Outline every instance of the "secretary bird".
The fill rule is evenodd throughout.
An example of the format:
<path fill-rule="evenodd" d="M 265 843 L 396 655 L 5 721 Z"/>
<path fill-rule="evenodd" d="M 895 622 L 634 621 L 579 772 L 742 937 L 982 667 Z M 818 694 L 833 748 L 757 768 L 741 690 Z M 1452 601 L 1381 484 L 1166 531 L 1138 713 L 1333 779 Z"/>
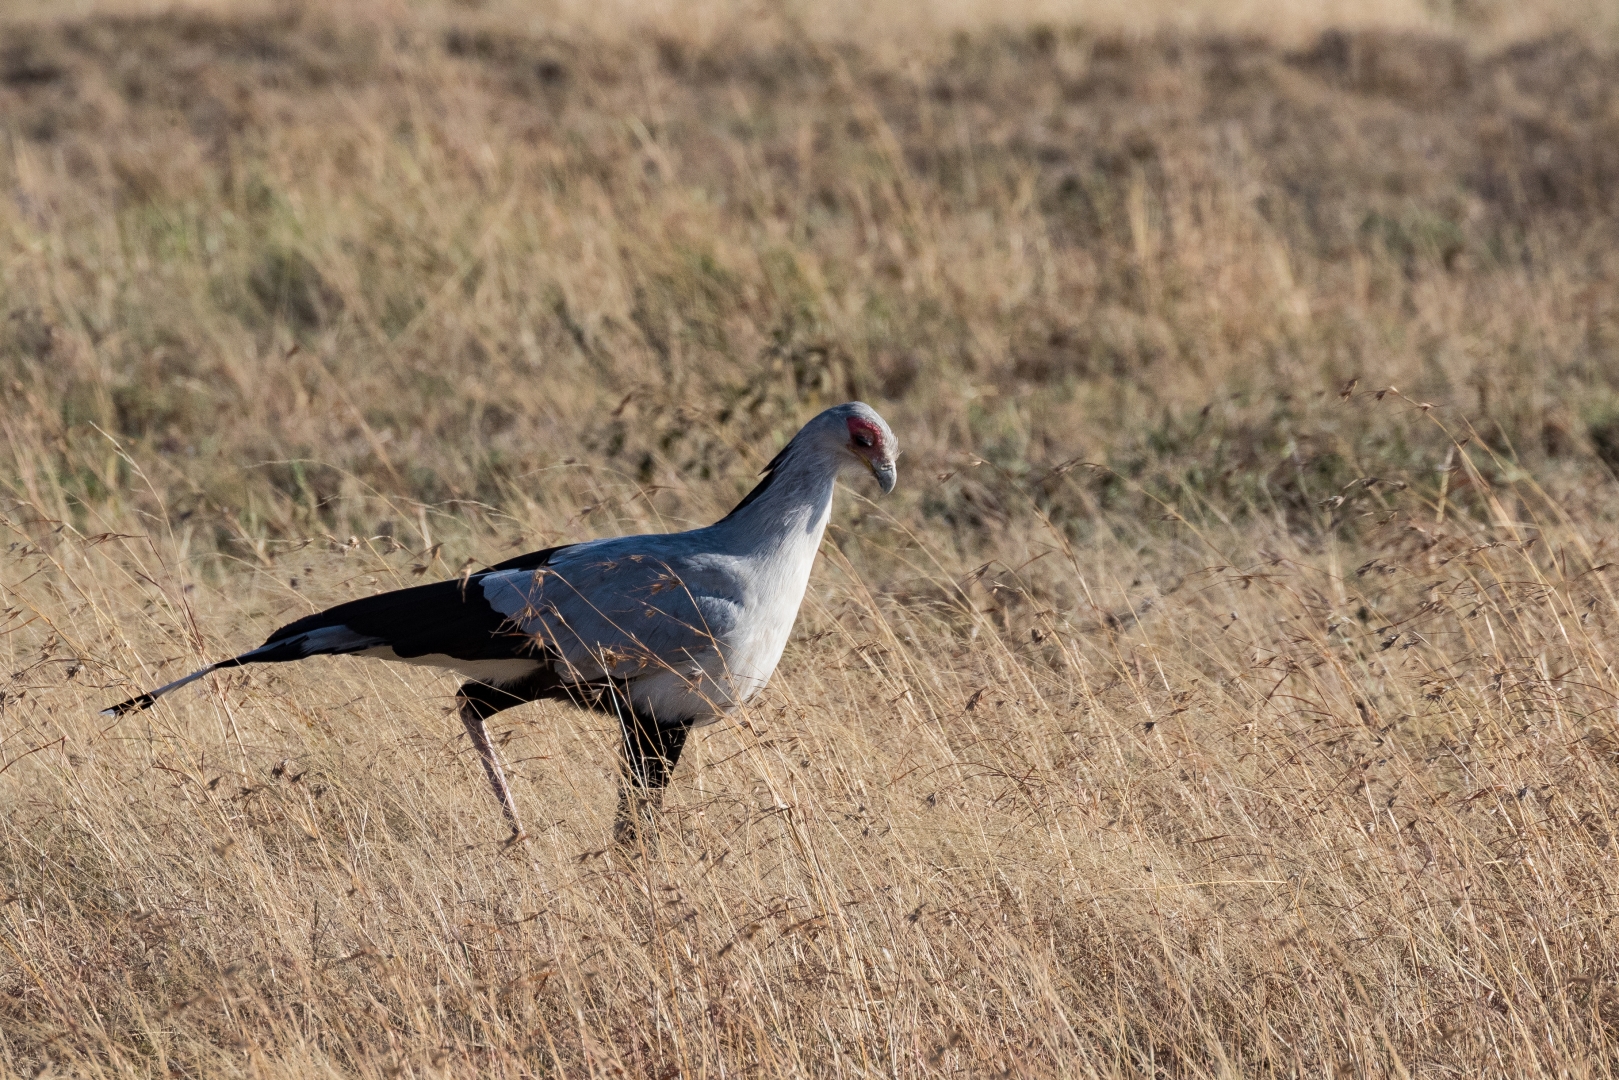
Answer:
<path fill-rule="evenodd" d="M 468 679 L 457 692 L 458 712 L 516 840 L 524 835 L 508 784 L 487 732 L 486 720 L 509 707 L 541 699 L 565 699 L 617 718 L 622 735 L 622 774 L 615 837 L 629 843 L 657 805 L 692 727 L 710 723 L 749 700 L 773 673 L 793 627 L 830 512 L 836 476 L 860 468 L 872 473 L 884 495 L 894 489 L 897 443 L 887 423 L 865 403 L 851 402 L 828 409 L 807 423 L 766 467 L 761 480 L 726 517 L 713 525 L 684 532 L 602 539 L 555 547 L 511 559 L 468 577 L 403 589 L 342 604 L 282 626 L 259 647 L 104 710 L 113 716 L 148 708 L 161 696 L 217 670 L 328 654 L 373 657 L 457 671 Z"/>

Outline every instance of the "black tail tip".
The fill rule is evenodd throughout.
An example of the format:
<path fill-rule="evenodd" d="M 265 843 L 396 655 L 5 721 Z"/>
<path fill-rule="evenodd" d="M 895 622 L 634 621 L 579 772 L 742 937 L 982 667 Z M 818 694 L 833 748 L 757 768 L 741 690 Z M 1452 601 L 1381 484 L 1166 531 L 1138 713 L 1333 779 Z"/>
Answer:
<path fill-rule="evenodd" d="M 151 706 L 156 699 L 152 693 L 145 693 L 101 711 L 101 715 L 116 717 L 132 712 L 143 710 Z"/>

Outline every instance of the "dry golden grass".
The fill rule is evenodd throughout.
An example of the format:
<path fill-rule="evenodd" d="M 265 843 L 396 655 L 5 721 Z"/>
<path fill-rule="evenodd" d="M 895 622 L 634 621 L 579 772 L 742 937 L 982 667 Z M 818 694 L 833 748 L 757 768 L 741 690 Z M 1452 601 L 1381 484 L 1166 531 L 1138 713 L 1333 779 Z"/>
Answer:
<path fill-rule="evenodd" d="M 1612 1076 L 1619 1045 L 1619 690 L 1613 498 L 1619 439 L 1619 60 L 1602 22 L 1489 3 L 1358 16 L 1329 8 L 1102 8 L 1077 27 L 1040 8 L 931 5 L 918 25 L 685 2 L 619 26 L 613 5 L 418 7 L 356 0 L 333 10 L 124 4 L 11 11 L 0 38 L 0 884 L 0 1071 L 23 1076 Z M 334 602 L 570 539 L 711 521 L 801 421 L 856 395 L 884 411 L 906 450 L 893 499 L 846 492 L 779 675 L 756 707 L 692 740 L 652 856 L 610 849 L 615 737 L 600 718 L 546 704 L 504 713 L 496 726 L 533 839 L 515 850 L 447 709 L 453 680 L 370 662 L 321 661 L 223 674 L 116 722 L 95 711 Z"/>

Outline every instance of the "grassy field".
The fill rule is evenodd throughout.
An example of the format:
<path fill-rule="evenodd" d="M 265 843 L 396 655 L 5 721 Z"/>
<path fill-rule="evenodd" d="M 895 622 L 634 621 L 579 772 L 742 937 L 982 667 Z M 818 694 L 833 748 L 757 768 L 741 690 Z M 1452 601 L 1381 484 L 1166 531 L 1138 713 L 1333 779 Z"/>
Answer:
<path fill-rule="evenodd" d="M 1356 5 L 919 5 L 910 21 L 860 5 L 407 3 L 154 5 L 9 4 L 0 40 L 0 1074 L 23 1076 L 606 1076 L 1607 1077 L 1619 1072 L 1619 485 L 1619 39 L 1606 6 Z M 612 849 L 616 736 L 600 718 L 548 703 L 502 714 L 495 726 L 532 840 L 513 849 L 451 710 L 452 678 L 342 659 L 221 674 L 118 721 L 96 709 L 258 642 L 280 623 L 337 602 L 575 539 L 713 521 L 804 419 L 849 397 L 875 404 L 903 446 L 897 493 L 843 492 L 792 643 L 761 701 L 694 739 L 671 787 L 655 855 Z"/>

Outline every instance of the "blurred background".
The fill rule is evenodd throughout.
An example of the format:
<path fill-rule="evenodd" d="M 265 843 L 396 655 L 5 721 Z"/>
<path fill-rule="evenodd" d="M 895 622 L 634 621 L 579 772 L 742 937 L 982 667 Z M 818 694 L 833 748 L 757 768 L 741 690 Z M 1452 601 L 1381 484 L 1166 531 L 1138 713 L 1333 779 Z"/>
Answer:
<path fill-rule="evenodd" d="M 1337 394 L 1351 382 L 1444 406 L 1507 457 L 1587 480 L 1619 457 L 1619 291 L 1615 290 L 1619 146 L 1614 5 L 1493 2 L 1263 3 L 574 4 L 341 2 L 336 4 L 12 2 L 0 48 L 0 215 L 6 483 L 60 519 L 134 512 L 188 524 L 205 547 L 314 533 L 405 533 L 408 518 L 503 508 L 543 530 L 592 508 L 590 528 L 698 521 L 729 503 L 802 419 L 826 404 L 862 396 L 902 431 L 911 479 L 949 472 L 970 452 L 1001 468 L 907 487 L 924 520 L 970 548 L 992 540 L 1023 498 L 1005 486 L 1080 460 L 1119 470 L 1154 495 L 1324 524 L 1314 505 L 1357 476 L 1395 474 L 1433 486 L 1448 440 L 1436 427 Z M 1100 474 L 1035 488 L 1040 510 L 1077 536 L 1101 506 L 1136 497 Z"/>

